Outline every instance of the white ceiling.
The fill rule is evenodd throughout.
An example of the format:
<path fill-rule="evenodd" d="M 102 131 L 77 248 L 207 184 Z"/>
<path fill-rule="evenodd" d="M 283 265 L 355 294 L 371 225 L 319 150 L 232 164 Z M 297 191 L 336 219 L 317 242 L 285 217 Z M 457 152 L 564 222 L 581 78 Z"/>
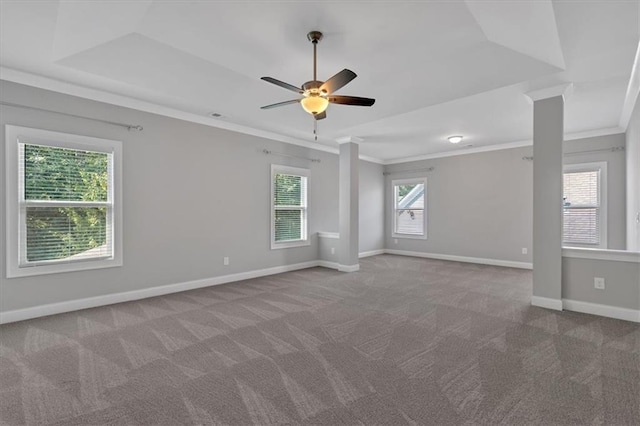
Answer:
<path fill-rule="evenodd" d="M 361 137 L 360 153 L 388 162 L 462 149 L 525 141 L 532 138 L 532 105 L 523 94 L 528 91 L 572 81 L 574 92 L 566 101 L 565 132 L 571 134 L 618 128 L 638 42 L 640 10 L 638 1 L 591 0 L 381 2 L 257 1 L 228 2 L 178 1 L 1 1 L 0 63 L 5 71 L 16 70 L 136 99 L 204 118 L 210 111 L 224 114 L 222 119 L 205 118 L 211 125 L 257 129 L 287 140 L 297 140 L 310 145 L 336 146 L 336 139 L 343 136 Z M 259 106 L 295 98 L 295 94 L 260 80 L 260 76 L 270 76 L 298 86 L 312 77 L 312 47 L 305 37 L 308 30 L 323 30 L 325 37 L 318 46 L 318 75 L 322 81 L 346 67 L 359 76 L 337 93 L 377 98 L 373 108 L 330 105 L 327 119 L 319 123 L 319 141 L 312 142 L 313 119 L 297 105 L 262 111 Z M 445 138 L 456 133 L 466 137 L 459 146 L 450 145 Z"/>

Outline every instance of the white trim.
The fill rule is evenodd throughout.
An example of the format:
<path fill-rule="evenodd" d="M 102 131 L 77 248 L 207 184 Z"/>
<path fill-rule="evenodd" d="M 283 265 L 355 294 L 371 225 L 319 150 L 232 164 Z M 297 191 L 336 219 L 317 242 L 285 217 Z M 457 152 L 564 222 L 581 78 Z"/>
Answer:
<path fill-rule="evenodd" d="M 559 299 L 548 298 L 539 296 L 532 295 L 531 300 L 531 305 L 543 308 L 561 311 L 563 310 L 563 300 Z"/>
<path fill-rule="evenodd" d="M 476 148 L 460 148 L 456 150 L 430 154 L 418 155 L 387 160 L 384 161 L 384 165 L 388 165 L 412 162 L 433 159 L 478 153 L 524 147 L 533 145 L 533 140 L 526 140 L 524 141 L 519 141 L 478 147 Z"/>
<path fill-rule="evenodd" d="M 533 269 L 532 263 L 502 260 L 485 258 L 479 258 L 453 255 L 419 252 L 401 250 L 386 249 L 383 251 L 387 254 L 435 259 L 453 261 L 481 264 L 506 267 L 525 269 Z"/>
<path fill-rule="evenodd" d="M 588 172 L 598 171 L 598 193 L 599 203 L 598 210 L 600 235 L 598 244 L 587 244 L 564 242 L 564 235 L 562 236 L 563 242 L 568 247 L 580 247 L 602 249 L 608 248 L 608 221 L 607 217 L 608 209 L 608 174 L 606 161 L 581 163 L 563 164 L 563 177 L 565 173 Z M 564 216 L 564 207 L 563 209 L 563 218 Z"/>
<path fill-rule="evenodd" d="M 335 154 L 339 153 L 338 149 L 315 142 L 282 135 L 274 132 L 255 128 L 180 110 L 108 92 L 50 78 L 6 67 L 0 65 L 0 79 L 21 84 L 96 101 L 164 116 L 213 127 L 220 128 L 236 132 L 304 147 L 319 151 Z M 368 156 L 358 156 L 362 160 L 379 164 L 384 164 L 384 160 Z"/>
<path fill-rule="evenodd" d="M 339 144 L 350 143 L 354 143 L 359 144 L 364 141 L 364 139 L 354 136 L 343 136 L 345 137 L 340 137 L 335 140 Z"/>
<path fill-rule="evenodd" d="M 570 95 L 573 89 L 573 83 L 565 83 L 554 86 L 535 90 L 525 93 L 525 95 L 533 101 L 537 101 L 551 98 L 561 96 L 565 99 Z"/>
<path fill-rule="evenodd" d="M 319 238 L 338 239 L 339 239 L 339 233 L 331 232 L 318 232 L 317 234 Z"/>
<path fill-rule="evenodd" d="M 583 139 L 597 137 L 612 135 L 621 134 L 625 133 L 625 131 L 622 127 L 614 126 L 616 127 L 603 128 L 571 133 L 564 136 L 564 141 Z M 579 154 L 579 152 L 574 153 L 566 153 L 569 154 Z"/>
<path fill-rule="evenodd" d="M 308 199 L 309 181 L 311 170 L 307 169 L 287 166 L 275 164 L 271 164 L 270 189 L 270 228 L 271 230 L 270 245 L 271 250 L 292 248 L 306 246 L 310 246 L 310 239 L 308 233 L 308 214 L 309 208 Z M 276 232 L 275 225 L 275 214 L 276 208 L 275 204 L 274 179 L 277 173 L 299 176 L 304 178 L 304 201 L 302 206 L 300 206 L 300 210 L 304 213 L 300 239 L 292 241 L 283 241 L 277 242 L 275 239 Z"/>
<path fill-rule="evenodd" d="M 86 87 L 6 67 L 0 65 L 0 79 L 21 84 L 109 104 L 151 113 L 217 128 L 219 128 L 308 148 L 318 151 L 335 154 L 339 154 L 339 149 L 310 141 L 282 135 L 274 132 L 257 129 L 234 123 L 184 111 L 96 89 Z M 387 165 L 438 158 L 515 148 L 533 145 L 532 140 L 526 140 L 486 146 L 468 149 L 463 148 L 453 151 L 431 154 L 418 155 L 393 159 L 384 159 L 363 155 L 358 155 L 360 160 L 383 165 Z M 624 133 L 627 126 L 621 122 L 620 127 L 603 128 L 568 134 L 565 135 L 564 140 L 570 140 Z"/>
<path fill-rule="evenodd" d="M 5 137 L 6 193 L 5 197 L 6 217 L 6 279 L 29 276 L 116 267 L 123 266 L 123 254 L 122 161 L 122 145 L 121 141 L 12 125 L 6 124 L 5 129 Z M 111 155 L 109 174 L 109 192 L 107 206 L 111 213 L 107 218 L 114 251 L 108 257 L 88 259 L 80 261 L 48 262 L 44 264 L 21 265 L 23 259 L 19 258 L 24 253 L 24 240 L 20 235 L 26 235 L 26 229 L 20 212 L 24 199 L 18 164 L 19 143 L 41 144 L 47 146 L 107 153 Z M 74 203 L 64 203 L 69 205 Z"/>
<path fill-rule="evenodd" d="M 563 305 L 566 310 L 612 318 L 640 323 L 640 310 L 630 309 L 581 301 L 566 299 L 562 299 Z"/>
<path fill-rule="evenodd" d="M 562 249 L 562 257 L 584 259 L 594 260 L 613 261 L 628 262 L 640 264 L 640 252 L 627 251 L 621 250 L 607 250 L 587 248 L 568 248 L 566 247 Z"/>
<path fill-rule="evenodd" d="M 369 251 L 359 253 L 359 258 L 362 258 L 374 256 L 378 255 L 385 254 L 385 250 L 383 249 L 379 249 L 375 250 Z"/>
<path fill-rule="evenodd" d="M 356 272 L 360 270 L 359 264 L 351 265 L 346 265 L 338 264 L 338 271 L 345 272 Z"/>
<path fill-rule="evenodd" d="M 624 101 L 622 112 L 620 117 L 619 126 L 626 131 L 632 115 L 640 90 L 640 42 L 639 44 L 636 53 Z"/>
<path fill-rule="evenodd" d="M 0 324 L 19 321 L 56 314 L 124 302 L 137 300 L 169 294 L 206 287 L 255 278 L 319 266 L 319 261 L 310 261 L 301 263 L 280 266 L 208 278 L 197 280 L 136 290 L 67 301 L 8 311 L 0 312 Z"/>
<path fill-rule="evenodd" d="M 470 148 L 461 147 L 453 151 L 447 151 L 438 153 L 419 155 L 408 157 L 404 157 L 382 161 L 384 165 L 388 165 L 397 164 L 448 157 L 488 152 L 525 147 L 533 145 L 533 140 L 524 140 Z M 564 141 L 581 139 L 626 133 L 624 129 L 620 127 L 611 127 L 564 134 Z"/>
<path fill-rule="evenodd" d="M 427 194 L 428 196 L 427 177 L 418 177 L 416 178 L 408 178 L 392 179 L 391 184 L 392 204 L 391 208 L 392 220 L 392 238 L 405 239 L 416 239 L 425 240 L 427 239 L 428 215 L 428 201 Z M 397 218 L 398 202 L 396 194 L 396 187 L 400 185 L 405 185 L 408 184 L 423 184 L 423 229 L 422 234 L 404 234 L 396 232 L 397 224 Z"/>
<path fill-rule="evenodd" d="M 339 264 L 336 262 L 321 260 L 319 260 L 317 266 L 323 267 L 331 269 L 338 270 L 339 268 Z"/>

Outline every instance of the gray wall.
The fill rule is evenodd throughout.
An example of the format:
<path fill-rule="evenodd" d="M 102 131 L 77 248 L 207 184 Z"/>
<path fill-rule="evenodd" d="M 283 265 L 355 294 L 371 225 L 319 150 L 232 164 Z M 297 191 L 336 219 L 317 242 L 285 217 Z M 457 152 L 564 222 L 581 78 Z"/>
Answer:
<path fill-rule="evenodd" d="M 607 221 L 608 249 L 626 250 L 626 176 L 625 151 L 617 151 L 615 152 L 606 152 L 588 153 L 576 155 L 564 155 L 564 164 L 573 164 L 597 162 L 607 162 Z M 563 146 L 565 154 L 574 152 L 604 149 L 615 147 L 625 147 L 625 133 L 620 134 L 565 141 Z"/>
<path fill-rule="evenodd" d="M 522 161 L 522 156 L 532 156 L 532 147 L 510 149 L 390 165 L 385 166 L 385 171 L 393 173 L 385 178 L 385 203 L 386 209 L 385 232 L 385 248 L 390 249 L 503 260 L 521 262 L 531 262 L 532 234 L 532 162 Z M 396 245 L 391 235 L 392 220 L 391 199 L 391 180 L 401 178 L 424 176 L 428 179 L 427 200 L 428 240 L 399 239 Z M 617 151 L 564 156 L 564 164 L 571 164 L 604 161 L 608 163 L 608 210 L 607 223 L 609 249 L 625 249 L 626 232 L 625 219 L 626 178 L 625 151 Z M 625 145 L 625 134 L 619 134 L 568 141 L 564 143 L 564 152 L 587 151 Z M 432 166 L 436 169 L 430 172 L 396 173 L 401 170 L 421 169 Z M 528 248 L 528 254 L 522 255 L 522 248 Z"/>
<path fill-rule="evenodd" d="M 359 168 L 359 250 L 360 253 L 371 251 L 384 249 L 384 175 L 383 177 L 384 166 L 370 162 L 360 161 Z"/>
<path fill-rule="evenodd" d="M 386 207 L 385 248 L 390 249 L 524 262 L 531 262 L 532 220 L 532 163 L 522 160 L 522 156 L 532 156 L 532 147 L 525 147 L 391 165 L 386 166 L 386 171 L 393 173 L 385 178 Z M 391 179 L 415 177 L 427 176 L 427 240 L 399 239 L 397 245 L 391 236 L 392 224 Z M 401 170 L 420 169 L 434 166 L 434 170 L 430 172 L 400 173 Z M 522 248 L 528 248 L 528 254 L 522 255 Z"/>
<path fill-rule="evenodd" d="M 562 264 L 562 298 L 579 301 L 638 310 L 640 309 L 640 263 L 627 262 L 563 257 Z M 605 279 L 605 290 L 594 289 L 594 277 L 600 277 Z"/>
<path fill-rule="evenodd" d="M 627 250 L 634 251 L 640 251 L 640 221 L 637 219 L 640 214 L 640 97 L 638 97 L 626 134 L 626 161 L 627 177 L 626 182 L 627 186 L 626 190 L 627 196 L 626 216 L 627 230 Z"/>
<path fill-rule="evenodd" d="M 318 259 L 316 232 L 338 230 L 338 159 L 337 155 L 92 101 L 2 81 L 0 88 L 1 100 L 110 120 L 144 125 L 143 132 L 129 132 L 125 129 L 92 121 L 48 113 L 2 106 L 1 125 L 11 124 L 123 141 L 124 266 L 117 268 L 7 279 L 4 252 L 0 257 L 0 310 L 5 311 L 242 272 Z M 312 240 L 310 246 L 270 251 L 270 163 L 310 168 L 309 203 L 309 232 Z M 375 189 L 375 180 L 367 180 L 365 202 L 366 240 L 363 245 L 372 249 L 380 247 L 382 227 L 379 214 L 373 207 L 383 188 Z M 0 150 L 0 183 L 2 206 L 0 210 L 0 240 L 5 241 L 5 166 L 4 131 L 3 127 Z M 265 155 L 261 152 L 264 148 L 277 152 L 320 158 L 322 163 Z M 367 173 L 381 172 L 381 166 L 363 163 L 361 167 Z M 222 266 L 223 256 L 230 256 L 230 266 Z"/>

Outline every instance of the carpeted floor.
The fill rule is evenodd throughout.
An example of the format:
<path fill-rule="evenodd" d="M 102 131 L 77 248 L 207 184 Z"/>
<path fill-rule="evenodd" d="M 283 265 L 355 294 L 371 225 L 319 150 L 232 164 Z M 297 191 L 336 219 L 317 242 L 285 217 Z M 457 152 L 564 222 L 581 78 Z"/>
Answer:
<path fill-rule="evenodd" d="M 348 274 L 317 268 L 7 325 L 0 327 L 0 424 L 113 425 L 251 424 L 390 425 L 525 424 L 640 425 L 640 325 L 570 312 L 556 312 L 530 306 L 531 271 L 386 255 L 361 259 L 361 272 Z"/>

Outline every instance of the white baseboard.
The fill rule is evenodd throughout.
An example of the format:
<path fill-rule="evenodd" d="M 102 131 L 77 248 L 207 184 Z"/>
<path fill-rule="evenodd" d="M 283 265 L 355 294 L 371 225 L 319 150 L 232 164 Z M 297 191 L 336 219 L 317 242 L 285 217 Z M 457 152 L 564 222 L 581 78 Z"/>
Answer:
<path fill-rule="evenodd" d="M 563 300 L 543 297 L 537 296 L 531 296 L 531 305 L 535 306 L 554 310 L 561 311 L 563 310 Z"/>
<path fill-rule="evenodd" d="M 130 291 L 49 304 L 22 309 L 0 312 L 0 324 L 2 324 L 84 309 L 158 296 L 211 286 L 266 276 L 302 269 L 320 266 L 318 261 L 310 261 L 302 263 L 287 265 L 203 279 Z"/>
<path fill-rule="evenodd" d="M 612 318 L 640 323 L 640 310 L 631 309 L 599 304 L 588 302 L 566 299 L 562 299 L 563 305 L 566 310 L 590 314 Z"/>
<path fill-rule="evenodd" d="M 363 258 L 378 255 L 385 254 L 385 250 L 383 249 L 377 249 L 379 250 L 374 250 L 370 251 L 362 252 L 359 253 L 359 258 Z"/>
<path fill-rule="evenodd" d="M 417 257 L 445 260 L 472 263 L 490 265 L 526 269 L 532 269 L 532 263 L 511 261 L 495 259 L 480 258 L 452 255 L 429 253 L 400 250 L 386 249 L 383 251 L 388 254 Z"/>
<path fill-rule="evenodd" d="M 359 271 L 360 267 L 359 264 L 351 265 L 346 265 L 338 264 L 338 270 L 342 272 L 355 272 Z"/>
<path fill-rule="evenodd" d="M 318 261 L 318 266 L 336 270 L 340 269 L 339 268 L 339 264 L 336 262 L 321 260 Z"/>

